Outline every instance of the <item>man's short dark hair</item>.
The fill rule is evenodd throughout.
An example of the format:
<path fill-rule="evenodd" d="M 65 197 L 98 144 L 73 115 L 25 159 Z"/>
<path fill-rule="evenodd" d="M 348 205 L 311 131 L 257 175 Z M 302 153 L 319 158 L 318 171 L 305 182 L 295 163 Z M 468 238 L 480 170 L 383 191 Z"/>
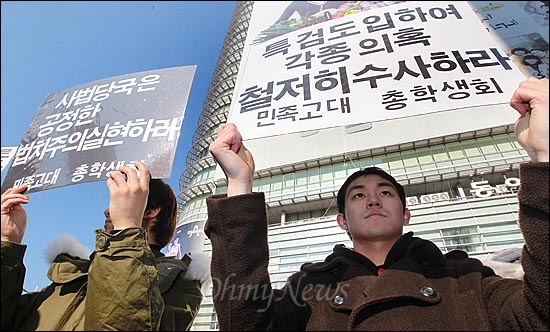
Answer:
<path fill-rule="evenodd" d="M 161 207 L 157 220 L 152 227 L 151 230 L 158 245 L 162 247 L 166 246 L 171 239 L 175 231 L 177 220 L 177 201 L 174 193 L 170 186 L 161 179 L 150 179 L 149 192 L 146 210 Z"/>
<path fill-rule="evenodd" d="M 387 173 L 379 167 L 368 167 L 361 170 L 357 171 L 349 176 L 344 183 L 340 188 L 337 195 L 337 205 L 339 213 L 344 213 L 345 205 L 346 192 L 348 187 L 351 182 L 358 178 L 362 176 L 366 176 L 370 174 L 374 174 L 378 175 L 387 180 L 395 187 L 399 195 L 403 207 L 403 211 L 405 211 L 406 204 L 406 200 L 405 193 L 403 186 L 396 181 L 394 177 Z"/>

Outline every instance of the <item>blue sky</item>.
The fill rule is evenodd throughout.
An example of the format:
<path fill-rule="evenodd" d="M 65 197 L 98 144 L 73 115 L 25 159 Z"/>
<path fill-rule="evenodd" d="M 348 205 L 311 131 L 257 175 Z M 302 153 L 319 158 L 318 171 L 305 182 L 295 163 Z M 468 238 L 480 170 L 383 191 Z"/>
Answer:
<path fill-rule="evenodd" d="M 177 194 L 179 190 L 179 177 L 185 168 L 185 161 L 223 42 L 237 1 L 163 1 L 159 2 L 111 1 L 69 2 L 47 1 L 1 1 L 1 146 L 17 146 L 27 130 L 30 121 L 46 95 L 91 81 L 136 72 L 179 66 L 197 65 L 173 166 L 171 178 L 167 180 Z M 48 285 L 47 272 L 49 267 L 44 256 L 47 247 L 61 235 L 71 235 L 91 250 L 95 247 L 93 230 L 104 226 L 103 210 L 108 207 L 108 191 L 104 180 L 57 188 L 30 194 L 30 203 L 25 206 L 28 216 L 28 225 L 23 241 L 28 246 L 24 261 L 27 270 L 24 288 L 30 291 Z M 2 172 L 3 182 L 7 169 Z"/>

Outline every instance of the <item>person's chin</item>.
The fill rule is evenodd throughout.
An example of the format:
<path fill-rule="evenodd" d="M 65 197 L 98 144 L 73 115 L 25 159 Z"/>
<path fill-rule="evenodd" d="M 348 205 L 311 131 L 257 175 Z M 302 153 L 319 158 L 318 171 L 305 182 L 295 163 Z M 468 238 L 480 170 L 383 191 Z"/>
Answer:
<path fill-rule="evenodd" d="M 104 226 L 104 230 L 108 232 L 112 231 L 114 228 L 112 224 L 113 223 L 108 222 L 110 223 L 105 223 Z"/>

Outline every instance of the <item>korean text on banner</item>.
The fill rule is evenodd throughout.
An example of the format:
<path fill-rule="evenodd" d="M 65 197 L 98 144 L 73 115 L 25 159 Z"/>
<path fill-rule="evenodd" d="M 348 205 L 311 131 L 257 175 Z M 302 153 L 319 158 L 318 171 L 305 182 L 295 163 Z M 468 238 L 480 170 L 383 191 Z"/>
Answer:
<path fill-rule="evenodd" d="M 340 9 L 327 9 L 303 19 L 295 18 L 286 21 L 286 26 L 272 24 L 290 2 L 286 1 L 277 12 L 272 1 L 255 3 L 230 110 L 229 122 L 237 124 L 244 140 L 340 126 L 374 122 L 471 107 L 507 103 L 515 88 L 525 77 L 483 25 L 473 9 L 467 2 L 417 1 L 397 2 L 380 8 L 346 8 L 346 15 L 338 15 Z"/>
<path fill-rule="evenodd" d="M 138 159 L 146 164 L 154 178 L 169 178 L 184 116 L 196 65 L 139 72 L 103 79 L 87 83 L 68 89 L 49 94 L 38 109 L 14 156 L 2 187 L 3 193 L 7 188 L 27 183 L 28 193 L 81 183 L 106 180 L 109 172 L 123 165 L 131 165 Z"/>

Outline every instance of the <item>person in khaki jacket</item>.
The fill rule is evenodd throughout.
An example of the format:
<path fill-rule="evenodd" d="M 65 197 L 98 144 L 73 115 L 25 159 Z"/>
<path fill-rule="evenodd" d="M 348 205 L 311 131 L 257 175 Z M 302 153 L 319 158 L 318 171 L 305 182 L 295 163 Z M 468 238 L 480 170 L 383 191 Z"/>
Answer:
<path fill-rule="evenodd" d="M 169 242 L 175 230 L 177 209 L 176 200 L 171 188 L 160 179 L 150 179 L 150 173 L 143 163 L 135 162 L 140 175 L 132 167 L 121 167 L 118 172 L 112 172 L 107 184 L 110 194 L 109 209 L 105 210 L 106 221 L 103 230 L 96 230 L 96 249 L 87 260 L 86 254 L 74 247 L 52 255 L 53 259 L 48 275 L 52 283 L 41 291 L 22 294 L 25 271 L 23 261 L 26 245 L 21 244 L 27 224 L 27 216 L 22 204 L 28 204 L 29 198 L 24 194 L 26 186 L 11 188 L 2 193 L 1 206 L 2 219 L 1 244 L 1 314 L 1 330 L 188 330 L 197 314 L 202 297 L 200 280 L 188 280 L 187 275 L 191 260 L 188 255 L 181 260 L 165 257 L 159 250 Z M 60 245 L 67 247 L 67 242 Z"/>
<path fill-rule="evenodd" d="M 291 275 L 282 289 L 273 289 L 268 272 L 269 252 L 267 237 L 267 224 L 264 193 L 252 193 L 254 161 L 251 153 L 243 144 L 241 135 L 234 124 L 220 124 L 217 139 L 210 144 L 211 152 L 225 173 L 227 180 L 227 193 L 207 197 L 208 219 L 204 229 L 212 244 L 212 260 L 213 300 L 221 330 L 324 330 L 410 330 L 415 331 L 548 330 L 549 326 L 549 99 L 549 80 L 531 78 L 519 84 L 509 103 L 521 114 L 515 128 L 518 141 L 527 152 L 532 161 L 520 165 L 519 225 L 525 240 L 521 255 L 521 265 L 525 273 L 520 280 L 498 276 L 492 269 L 458 249 L 444 255 L 433 242 L 413 236 L 412 232 L 401 234 L 412 215 L 406 205 L 404 188 L 389 174 L 377 167 L 366 168 L 350 175 L 337 194 L 337 224 L 351 236 L 353 248 L 338 244 L 324 262 L 302 264 L 301 270 Z"/>

